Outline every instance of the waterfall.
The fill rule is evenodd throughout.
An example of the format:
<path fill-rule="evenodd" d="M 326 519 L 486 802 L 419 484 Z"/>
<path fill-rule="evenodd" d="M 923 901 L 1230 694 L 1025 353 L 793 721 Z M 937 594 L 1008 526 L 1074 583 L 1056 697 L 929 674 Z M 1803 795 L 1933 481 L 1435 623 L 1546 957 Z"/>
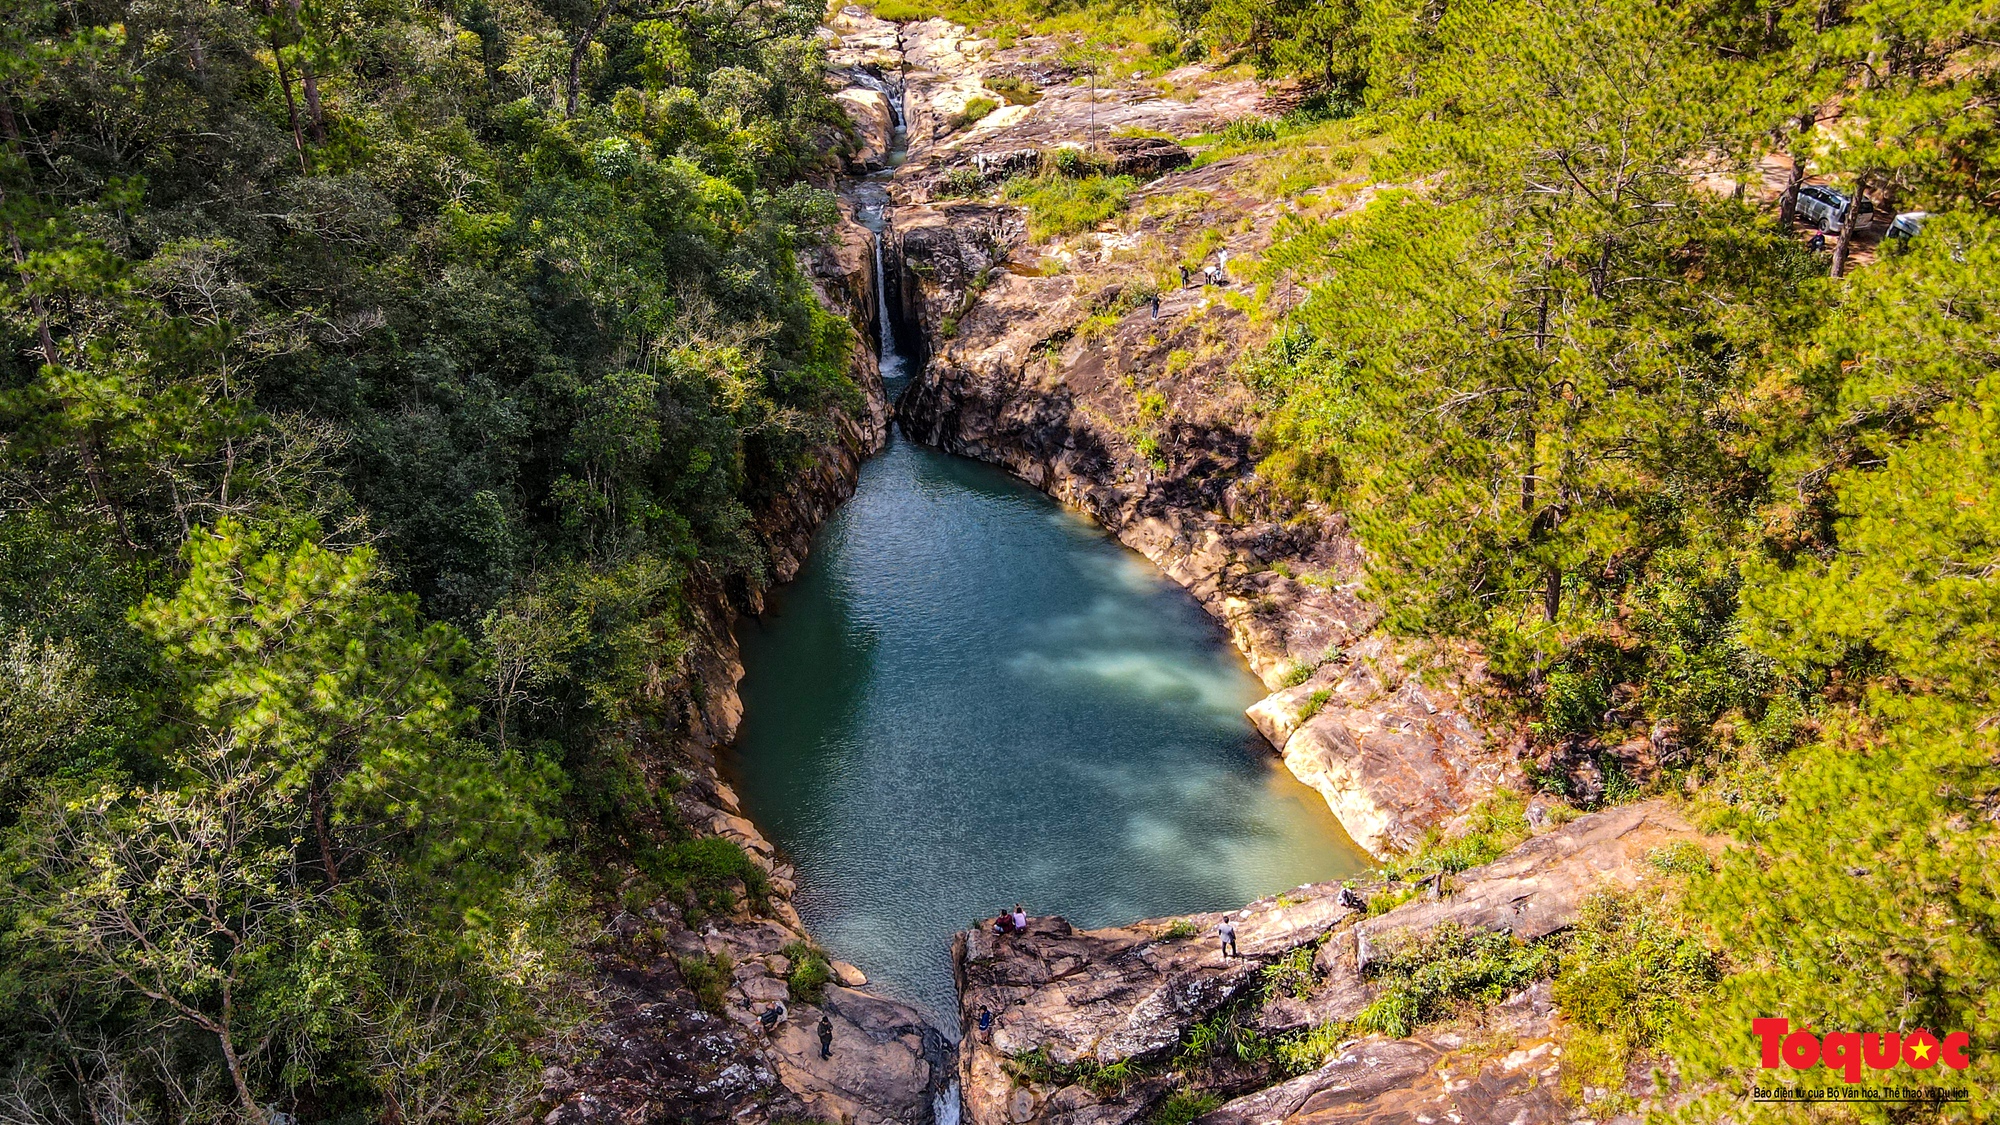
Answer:
<path fill-rule="evenodd" d="M 936 1093 L 933 1104 L 934 1125 L 960 1125 L 962 1113 L 961 1091 L 958 1079 L 954 1076 L 945 1087 Z"/>
<path fill-rule="evenodd" d="M 874 237 L 874 263 L 877 300 L 879 366 L 886 393 L 893 399 L 901 389 L 905 376 L 905 360 L 896 345 L 887 294 L 887 277 L 884 262 L 883 244 L 888 230 L 885 206 L 884 219 Z"/>

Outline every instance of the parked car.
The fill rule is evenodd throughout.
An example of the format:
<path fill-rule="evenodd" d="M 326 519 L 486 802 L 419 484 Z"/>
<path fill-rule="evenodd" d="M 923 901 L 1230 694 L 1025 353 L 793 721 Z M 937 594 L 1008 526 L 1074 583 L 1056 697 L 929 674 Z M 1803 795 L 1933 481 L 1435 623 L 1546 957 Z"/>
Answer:
<path fill-rule="evenodd" d="M 1928 212 L 1912 211 L 1897 214 L 1889 226 L 1885 236 L 1906 239 L 1913 237 L 1920 231 L 1924 222 L 1928 217 Z"/>
<path fill-rule="evenodd" d="M 1820 185 L 1802 185 L 1798 190 L 1794 208 L 1796 217 L 1801 221 L 1817 225 L 1822 230 L 1836 230 L 1844 220 L 1850 199 L 1838 190 Z M 1873 212 L 1873 204 L 1864 197 L 1860 202 L 1859 215 L 1867 215 Z"/>

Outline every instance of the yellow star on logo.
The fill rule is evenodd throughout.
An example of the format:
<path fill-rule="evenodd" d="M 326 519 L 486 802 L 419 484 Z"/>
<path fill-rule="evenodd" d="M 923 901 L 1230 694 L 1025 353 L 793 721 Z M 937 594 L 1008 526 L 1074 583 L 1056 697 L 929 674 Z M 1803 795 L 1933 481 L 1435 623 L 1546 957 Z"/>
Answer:
<path fill-rule="evenodd" d="M 1928 1061 L 1933 1045 L 1928 1042 L 1918 1041 L 1911 1044 L 1913 1056 L 1920 1062 Z"/>

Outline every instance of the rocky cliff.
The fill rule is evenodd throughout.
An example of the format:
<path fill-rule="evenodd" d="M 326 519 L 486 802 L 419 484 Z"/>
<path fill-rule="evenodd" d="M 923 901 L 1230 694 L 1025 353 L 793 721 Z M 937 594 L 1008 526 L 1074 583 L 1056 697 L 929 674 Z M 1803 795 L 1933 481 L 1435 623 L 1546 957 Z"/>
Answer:
<path fill-rule="evenodd" d="M 1004 49 L 939 19 L 896 26 L 849 7 L 828 22 L 833 61 L 847 76 L 902 94 L 910 157 L 893 175 L 892 313 L 916 342 L 921 370 L 897 408 L 906 433 L 956 453 L 992 462 L 1091 516 L 1178 581 L 1222 623 L 1273 694 L 1253 714 L 1295 775 L 1321 792 L 1356 842 L 1379 855 L 1416 845 L 1426 828 L 1460 812 L 1513 772 L 1512 758 L 1483 734 L 1463 691 L 1466 659 L 1417 658 L 1373 632 L 1379 615 L 1357 595 L 1362 561 L 1338 514 L 1274 496 L 1256 474 L 1257 401 L 1235 373 L 1240 357 L 1267 341 L 1271 322 L 1243 285 L 1289 210 L 1357 206 L 1373 190 L 1363 182 L 1330 181 L 1306 200 L 1277 198 L 1259 188 L 1254 157 L 1191 166 L 1192 154 L 1166 136 L 1190 136 L 1278 112 L 1294 93 L 1190 66 L 1150 79 L 1086 79 L 1053 43 L 1028 37 Z M 1110 172 L 1143 178 L 1120 217 L 1079 236 L 1035 241 L 1021 212 L 993 190 L 1008 176 L 1045 168 L 1067 150 Z M 1181 285 L 1179 266 L 1219 262 L 1229 255 L 1223 284 Z M 888 142 L 874 113 L 856 116 L 866 152 Z M 965 108 L 975 98 L 1005 103 L 972 120 Z"/>
<path fill-rule="evenodd" d="M 1371 966 L 1379 951 L 1448 923 L 1537 941 L 1574 923 L 1586 897 L 1604 890 L 1629 890 L 1660 874 L 1646 859 L 1678 841 L 1698 838 L 1688 824 L 1661 802 L 1648 802 L 1589 815 L 1535 837 L 1496 862 L 1465 871 L 1443 890 L 1371 916 L 1363 904 L 1386 888 L 1316 884 L 1255 902 L 1238 911 L 1143 921 L 1110 930 L 1078 931 L 1059 918 L 1034 918 L 1026 934 L 963 933 L 953 948 L 967 1038 L 960 1049 L 965 1115 L 975 1125 L 1117 1125 L 1149 1119 L 1169 1096 L 1207 1095 L 1206 1125 L 1264 1125 L 1329 1121 L 1568 1122 L 1573 1114 L 1556 1095 L 1559 1020 L 1547 981 L 1535 982 L 1501 1002 L 1402 1038 L 1356 1033 L 1284 1059 L 1228 1047 L 1221 1036 L 1271 1041 L 1352 1020 L 1376 999 L 1382 987 Z M 1234 924 L 1239 957 L 1224 957 L 1215 927 L 1226 918 Z"/>

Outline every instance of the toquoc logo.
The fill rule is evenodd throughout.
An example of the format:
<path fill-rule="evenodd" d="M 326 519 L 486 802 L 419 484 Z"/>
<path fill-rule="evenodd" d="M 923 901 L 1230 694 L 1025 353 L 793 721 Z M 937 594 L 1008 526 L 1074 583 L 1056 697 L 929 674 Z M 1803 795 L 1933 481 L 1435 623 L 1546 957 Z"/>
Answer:
<path fill-rule="evenodd" d="M 1923 1071 L 1941 1063 L 1954 1071 L 1968 1068 L 1969 1032 L 1951 1032 L 1941 1039 L 1922 1027 L 1906 1033 L 1830 1033 L 1822 1037 L 1803 1029 L 1792 1031 L 1788 1020 L 1781 1018 L 1752 1019 L 1752 1031 L 1760 1037 L 1762 1069 L 1776 1069 L 1781 1065 L 1802 1071 L 1820 1064 L 1841 1073 L 1845 1083 L 1859 1083 L 1863 1066 L 1875 1070 L 1889 1070 L 1901 1064 Z"/>

